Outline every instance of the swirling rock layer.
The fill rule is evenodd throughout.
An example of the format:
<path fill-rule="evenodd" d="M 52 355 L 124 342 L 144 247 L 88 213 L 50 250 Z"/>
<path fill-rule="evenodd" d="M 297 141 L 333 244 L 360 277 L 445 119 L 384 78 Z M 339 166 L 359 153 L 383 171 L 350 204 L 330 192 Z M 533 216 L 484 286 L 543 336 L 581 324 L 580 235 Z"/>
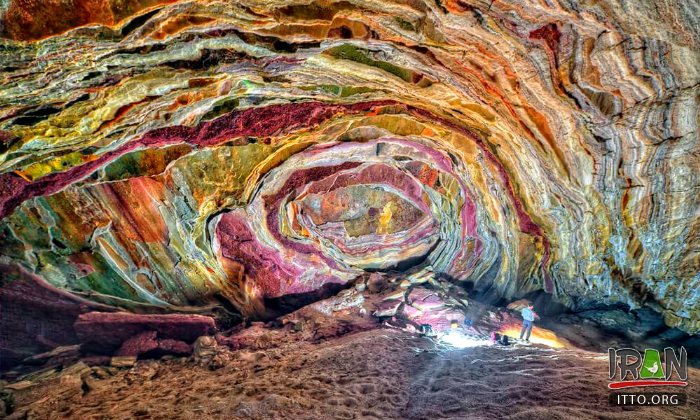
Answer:
<path fill-rule="evenodd" d="M 625 3 L 443 1 L 439 2 L 216 2 L 126 2 L 125 7 L 75 0 L 73 9 L 47 7 L 38 13 L 33 3 L 11 0 L 2 6 L 2 86 L 0 92 L 0 262 L 29 270 L 53 286 L 97 303 L 138 312 L 206 312 L 222 307 L 247 317 L 264 317 L 275 298 L 311 299 L 368 272 L 399 272 L 408 283 L 454 283 L 502 297 L 515 297 L 542 290 L 572 308 L 620 302 L 636 307 L 647 305 L 664 315 L 667 324 L 693 332 L 700 330 L 700 223 L 698 116 L 698 14 L 691 3 L 643 2 L 633 8 Z"/>

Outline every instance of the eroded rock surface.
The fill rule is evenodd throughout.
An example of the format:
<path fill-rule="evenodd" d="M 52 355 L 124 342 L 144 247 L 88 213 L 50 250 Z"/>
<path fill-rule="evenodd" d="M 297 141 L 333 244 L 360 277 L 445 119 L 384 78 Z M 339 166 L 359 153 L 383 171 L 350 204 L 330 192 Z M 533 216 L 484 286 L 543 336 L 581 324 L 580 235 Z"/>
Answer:
<path fill-rule="evenodd" d="M 698 116 L 700 21 L 690 2 L 570 2 L 492 1 L 388 2 L 308 1 L 178 2 L 137 1 L 103 14 L 105 2 L 72 1 L 80 12 L 35 12 L 33 4 L 12 0 L 2 3 L 0 127 L 0 263 L 26 271 L 82 302 L 56 318 L 67 325 L 93 303 L 106 312 L 223 314 L 236 321 L 268 317 L 330 295 L 371 273 L 391 273 L 411 285 L 429 282 L 461 286 L 499 298 L 518 298 L 540 290 L 571 308 L 590 308 L 592 303 L 646 306 L 662 314 L 667 324 L 692 333 L 700 331 L 700 220 Z M 9 275 L 2 285 L 3 307 L 17 308 L 21 299 Z M 389 301 L 381 310 L 388 314 L 415 306 Z"/>

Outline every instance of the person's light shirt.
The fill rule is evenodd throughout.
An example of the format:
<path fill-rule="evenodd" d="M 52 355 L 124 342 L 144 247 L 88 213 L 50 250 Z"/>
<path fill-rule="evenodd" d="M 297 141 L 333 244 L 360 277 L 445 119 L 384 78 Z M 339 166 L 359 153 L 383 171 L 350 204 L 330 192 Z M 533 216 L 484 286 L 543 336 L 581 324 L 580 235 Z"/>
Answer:
<path fill-rule="evenodd" d="M 521 314 L 524 320 L 530 321 L 534 321 L 535 317 L 535 313 L 531 309 L 526 307 L 527 308 L 522 309 Z"/>

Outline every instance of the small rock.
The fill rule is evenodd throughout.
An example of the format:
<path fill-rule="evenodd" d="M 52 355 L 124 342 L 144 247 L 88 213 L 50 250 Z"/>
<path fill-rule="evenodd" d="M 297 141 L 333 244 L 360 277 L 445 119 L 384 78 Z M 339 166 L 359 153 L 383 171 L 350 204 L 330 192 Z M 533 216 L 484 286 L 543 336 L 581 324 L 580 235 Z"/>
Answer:
<path fill-rule="evenodd" d="M 227 349 L 225 351 L 218 353 L 212 360 L 209 365 L 209 368 L 213 370 L 220 368 L 227 365 L 231 360 L 233 356 Z"/>
<path fill-rule="evenodd" d="M 149 411 L 147 407 L 138 407 L 134 413 L 133 413 L 135 417 L 143 417 L 148 415 L 149 413 Z"/>
<path fill-rule="evenodd" d="M 385 289 L 388 285 L 388 281 L 385 277 L 378 273 L 372 273 L 368 280 L 367 288 L 370 293 L 378 293 Z"/>
<path fill-rule="evenodd" d="M 51 369 L 46 369 L 30 373 L 19 378 L 18 379 L 31 381 L 35 383 L 57 376 L 57 368 L 49 368 Z"/>
<path fill-rule="evenodd" d="M 60 381 L 60 386 L 61 388 L 59 392 L 63 397 L 68 397 L 84 393 L 83 392 L 83 382 L 79 375 L 73 374 L 70 374 L 61 376 Z"/>
<path fill-rule="evenodd" d="M 402 302 L 401 300 L 386 300 L 381 302 L 378 307 L 373 314 L 374 316 L 379 317 L 391 317 L 395 316 Z"/>
<path fill-rule="evenodd" d="M 154 350 L 158 348 L 157 331 L 144 331 L 127 339 L 121 346 L 117 353 L 117 356 L 136 356 Z"/>
<path fill-rule="evenodd" d="M 96 366 L 98 367 L 93 367 L 92 370 L 94 376 L 100 379 L 105 379 L 110 376 L 111 376 L 109 372 L 105 369 L 102 367 Z"/>
<path fill-rule="evenodd" d="M 21 381 L 13 383 L 5 386 L 6 389 L 15 390 L 15 391 L 20 390 L 26 389 L 34 385 L 34 383 L 30 381 L 26 380 Z"/>
<path fill-rule="evenodd" d="M 248 418 L 253 417 L 254 411 L 251 406 L 242 402 L 236 408 L 234 413 L 236 417 L 241 418 Z"/>
<path fill-rule="evenodd" d="M 402 302 L 405 298 L 406 292 L 405 290 L 399 290 L 394 292 L 387 294 L 383 296 L 383 300 L 402 300 Z"/>
<path fill-rule="evenodd" d="M 195 342 L 195 353 L 201 352 L 203 348 L 214 348 L 218 346 L 216 339 L 212 336 L 202 336 L 197 338 Z"/>
<path fill-rule="evenodd" d="M 151 365 L 138 372 L 139 375 L 146 380 L 151 380 L 155 378 L 158 374 L 159 372 L 157 368 L 157 366 Z"/>
<path fill-rule="evenodd" d="M 93 355 L 91 356 L 86 356 L 81 358 L 81 362 L 82 361 L 89 366 L 105 366 L 110 364 L 111 358 L 110 356 L 102 355 Z"/>
<path fill-rule="evenodd" d="M 255 353 L 248 351 L 242 351 L 238 353 L 238 355 L 239 359 L 246 362 L 255 362 L 259 360 L 263 354 L 264 353 Z"/>
<path fill-rule="evenodd" d="M 170 339 L 163 339 L 158 341 L 158 349 L 162 352 L 166 352 L 170 354 L 177 355 L 191 355 L 193 350 L 192 346 L 180 340 Z"/>
<path fill-rule="evenodd" d="M 91 371 L 90 367 L 81 361 L 72 365 L 67 368 L 63 369 L 62 375 L 67 375 L 74 374 L 80 376 L 90 373 Z"/>
<path fill-rule="evenodd" d="M 52 359 L 56 360 L 58 362 L 63 359 L 76 358 L 80 355 L 80 345 L 71 345 L 69 346 L 59 346 L 51 350 L 51 351 L 35 355 L 24 359 L 23 364 L 50 364 Z"/>
<path fill-rule="evenodd" d="M 363 304 L 365 300 L 363 295 L 354 289 L 347 289 L 340 292 L 335 296 L 313 303 L 310 307 L 326 315 L 331 315 L 335 312 L 346 310 L 355 307 L 359 307 Z"/>
<path fill-rule="evenodd" d="M 16 404 L 14 395 L 12 391 L 3 388 L 0 392 L 0 418 L 3 418 L 5 415 L 14 413 L 15 406 Z"/>
<path fill-rule="evenodd" d="M 192 353 L 193 359 L 197 364 L 204 365 L 208 365 L 218 353 L 218 344 L 214 337 L 210 336 L 201 336 L 196 340 L 194 344 L 194 348 Z"/>
<path fill-rule="evenodd" d="M 133 367 L 135 365 L 137 358 L 136 356 L 116 356 L 111 359 L 110 365 L 113 367 L 120 368 Z"/>
<path fill-rule="evenodd" d="M 86 392 L 93 391 L 100 388 L 100 387 L 104 386 L 104 382 L 103 384 L 99 379 L 91 376 L 87 376 L 83 378 L 83 390 Z"/>

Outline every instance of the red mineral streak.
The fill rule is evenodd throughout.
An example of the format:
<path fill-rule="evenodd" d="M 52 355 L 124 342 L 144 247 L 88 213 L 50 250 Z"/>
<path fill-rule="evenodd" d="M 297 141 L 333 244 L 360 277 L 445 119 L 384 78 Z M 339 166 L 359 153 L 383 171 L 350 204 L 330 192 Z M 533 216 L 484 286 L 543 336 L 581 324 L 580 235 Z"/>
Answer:
<path fill-rule="evenodd" d="M 521 231 L 543 238 L 544 254 L 542 265 L 546 290 L 552 292 L 553 286 L 546 269 L 550 253 L 550 244 L 540 228 L 527 213 L 517 195 L 505 168 L 498 158 L 492 153 L 480 137 L 467 128 L 457 124 L 423 109 L 388 100 L 341 105 L 313 102 L 277 105 L 236 111 L 195 127 L 175 126 L 154 130 L 114 151 L 108 152 L 92 161 L 65 171 L 51 174 L 31 183 L 12 173 L 0 174 L 0 218 L 4 218 L 25 200 L 57 192 L 66 186 L 83 179 L 108 162 L 124 154 L 142 147 L 160 146 L 181 143 L 187 143 L 200 146 L 210 146 L 234 139 L 242 145 L 246 136 L 265 137 L 279 135 L 319 124 L 337 115 L 367 112 L 374 114 L 380 107 L 391 105 L 402 107 L 412 115 L 432 121 L 461 133 L 473 140 L 491 162 L 496 166 L 502 181 L 515 208 Z M 276 218 L 270 216 L 277 212 L 271 211 L 268 215 L 268 223 L 274 235 L 279 235 Z M 330 174 L 322 171 L 325 175 L 307 176 L 306 182 L 319 179 Z M 353 162 L 345 169 L 359 165 Z M 289 243 L 293 248 L 300 245 Z M 472 214 L 472 208 L 467 213 Z"/>
<path fill-rule="evenodd" d="M 330 176 L 322 180 L 310 183 L 305 193 L 309 194 L 330 192 L 340 188 L 362 184 L 385 184 L 390 185 L 403 192 L 410 198 L 414 200 L 414 204 L 419 208 L 425 212 L 429 211 L 428 206 L 420 199 L 421 195 L 421 190 L 409 176 L 397 169 L 384 164 L 373 164 L 362 169 L 356 172 L 348 173 L 342 173 L 335 176 Z"/>
<path fill-rule="evenodd" d="M 514 206 L 517 214 L 521 231 L 540 237 L 542 239 L 544 248 L 544 257 L 542 263 L 542 269 L 545 285 L 545 290 L 551 293 L 553 290 L 553 284 L 550 277 L 547 273 L 546 266 L 548 262 L 550 250 L 550 244 L 539 225 L 534 222 L 524 209 L 522 203 L 515 192 L 512 183 L 504 166 L 496 156 L 490 151 L 481 138 L 468 129 L 441 117 L 435 115 L 423 109 L 411 106 L 405 106 L 410 113 L 423 118 L 427 118 L 444 126 L 459 132 L 472 139 L 491 163 L 493 163 L 496 167 L 510 199 Z"/>
<path fill-rule="evenodd" d="M 318 252 L 314 246 L 302 244 L 286 239 L 279 231 L 279 222 L 278 215 L 282 199 L 294 190 L 315 181 L 322 179 L 330 175 L 347 169 L 351 169 L 361 165 L 361 162 L 347 162 L 339 165 L 309 168 L 294 172 L 287 180 L 281 189 L 272 195 L 263 197 L 265 203 L 267 227 L 272 235 L 286 247 L 290 248 L 302 253 L 315 254 Z M 336 262 L 322 255 L 320 256 L 330 267 L 337 267 Z"/>
<path fill-rule="evenodd" d="M 241 217 L 233 213 L 223 214 L 216 228 L 216 234 L 222 256 L 242 265 L 244 274 L 253 279 L 264 296 L 276 296 L 280 294 L 284 285 L 289 278 L 295 278 L 299 273 L 287 271 L 282 261 L 264 249 L 251 231 L 246 221 Z M 243 279 L 231 279 L 241 281 Z"/>
<path fill-rule="evenodd" d="M 110 203 L 104 207 L 111 209 L 116 209 L 115 215 L 112 219 L 112 223 L 116 224 L 116 230 L 126 237 L 126 243 L 136 242 L 143 243 L 165 243 L 168 239 L 168 229 L 162 217 L 158 207 L 159 202 L 165 201 L 163 184 L 145 176 L 144 178 L 131 179 L 126 182 L 116 183 L 108 183 L 97 185 L 96 190 L 102 195 L 104 202 Z M 143 197 L 151 197 L 145 201 Z"/>
<path fill-rule="evenodd" d="M 351 114 L 369 111 L 376 107 L 392 104 L 392 101 L 376 101 L 347 105 L 334 105 L 316 102 L 277 105 L 236 111 L 196 127 L 175 126 L 154 130 L 116 150 L 105 153 L 95 160 L 62 172 L 52 173 L 33 182 L 26 181 L 13 172 L 0 175 L 0 219 L 4 218 L 23 202 L 34 197 L 52 194 L 75 182 L 82 180 L 107 163 L 129 152 L 146 147 L 156 147 L 181 143 L 187 143 L 200 146 L 211 146 L 235 139 L 237 144 L 243 144 L 245 136 L 257 136 L 262 137 L 279 135 L 318 124 L 336 115 L 347 113 Z"/>
<path fill-rule="evenodd" d="M 437 116 L 425 110 L 411 106 L 405 106 L 410 113 L 420 117 L 430 119 L 463 134 L 474 141 L 490 162 L 494 164 L 497 168 L 502 181 L 506 186 L 509 197 L 515 206 L 517 215 L 520 223 L 520 229 L 524 232 L 533 234 L 539 236 L 543 236 L 542 230 L 530 217 L 525 211 L 520 200 L 517 197 L 507 172 L 505 168 L 498 158 L 487 148 L 482 139 L 466 128 L 458 125 L 446 119 Z"/>
<path fill-rule="evenodd" d="M 229 272 L 229 280 L 238 284 L 249 294 L 243 298 L 250 300 L 257 298 L 272 298 L 291 294 L 312 292 L 327 283 L 341 283 L 342 281 L 335 277 L 320 274 L 315 276 L 311 282 L 305 283 L 295 281 L 302 273 L 301 269 L 291 266 L 281 253 L 262 245 L 256 238 L 244 217 L 235 213 L 227 213 L 222 215 L 216 227 L 216 235 L 221 257 L 240 265 L 238 273 Z M 255 312 L 254 308 L 249 312 Z"/>
<path fill-rule="evenodd" d="M 558 56 L 558 51 L 561 35 L 556 23 L 550 23 L 530 32 L 528 37 L 531 39 L 536 39 L 544 41 L 554 56 L 555 64 Z"/>

